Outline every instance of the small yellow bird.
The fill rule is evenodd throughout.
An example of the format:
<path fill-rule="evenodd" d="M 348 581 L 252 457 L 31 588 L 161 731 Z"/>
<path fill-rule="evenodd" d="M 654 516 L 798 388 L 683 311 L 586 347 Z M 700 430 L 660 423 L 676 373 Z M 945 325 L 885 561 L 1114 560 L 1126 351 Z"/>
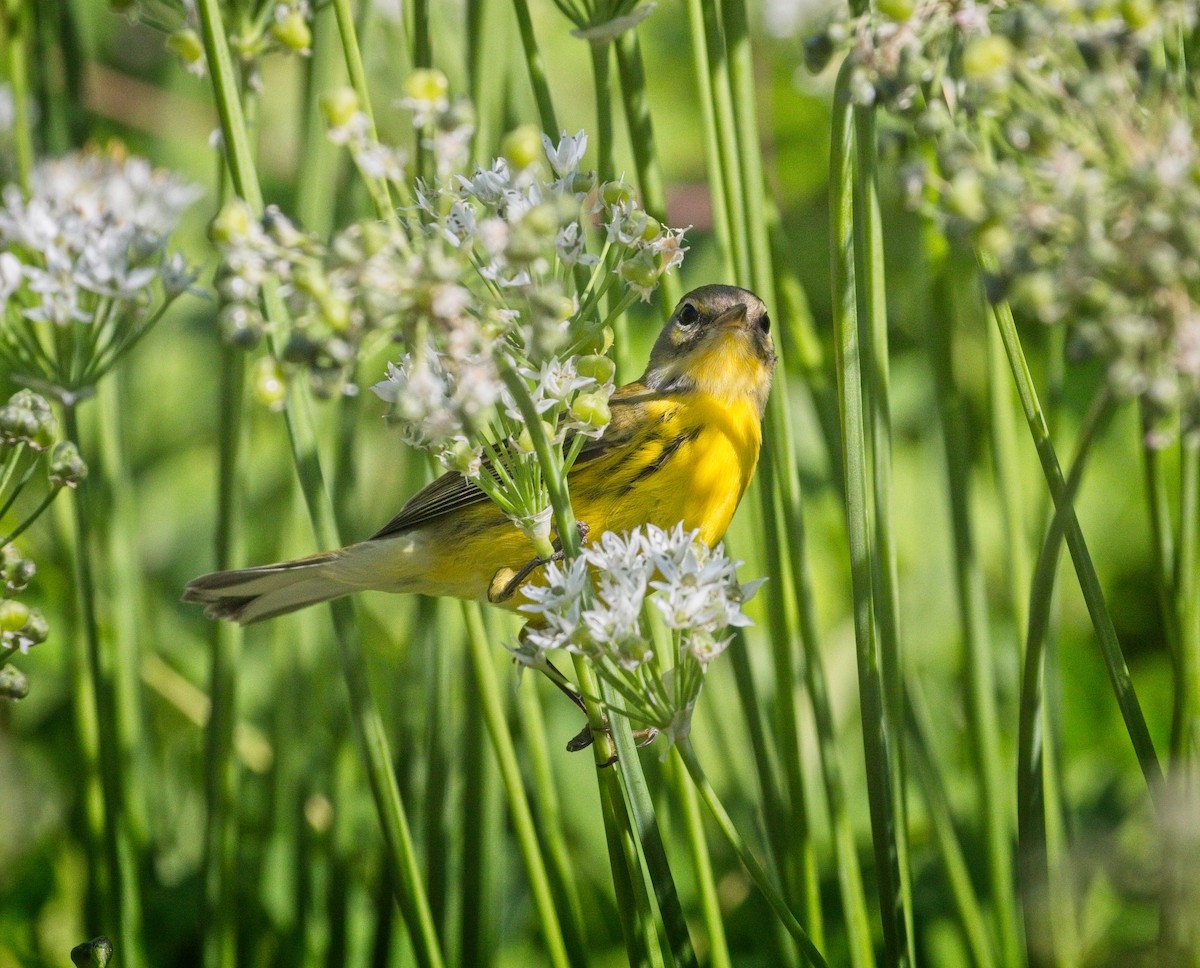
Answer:
<path fill-rule="evenodd" d="M 703 541 L 714 546 L 723 536 L 756 468 L 761 440 L 761 423 L 775 364 L 768 310 L 753 292 L 726 285 L 708 285 L 684 295 L 652 349 L 647 370 L 640 380 L 617 389 L 610 401 L 612 420 L 602 437 L 584 447 L 567 477 L 575 514 L 593 540 L 606 531 L 624 532 L 645 524 L 698 530 Z M 204 603 L 207 615 L 247 624 L 362 590 L 418 593 L 487 601 L 514 609 L 524 600 L 511 586 L 536 574 L 538 563 L 532 544 L 468 477 L 450 471 L 417 493 L 386 526 L 366 541 L 298 560 L 201 576 L 188 584 L 183 600 Z"/>

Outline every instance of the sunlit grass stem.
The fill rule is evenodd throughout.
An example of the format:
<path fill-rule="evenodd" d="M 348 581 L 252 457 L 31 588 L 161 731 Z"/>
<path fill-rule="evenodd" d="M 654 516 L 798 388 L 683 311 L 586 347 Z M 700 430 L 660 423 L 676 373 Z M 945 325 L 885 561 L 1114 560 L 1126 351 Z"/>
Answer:
<path fill-rule="evenodd" d="M 907 920 L 898 856 L 892 758 L 896 725 L 889 722 L 885 697 L 884 672 L 876 613 L 874 573 L 879 564 L 872 546 L 871 498 L 868 486 L 867 412 L 861 360 L 858 281 L 857 277 L 861 229 L 856 233 L 855 220 L 856 197 L 855 126 L 848 95 L 849 66 L 842 68 L 835 91 L 831 165 L 830 170 L 834 324 L 843 448 L 842 459 L 851 571 L 859 689 L 870 813 L 887 964 L 894 967 L 908 963 Z"/>
<path fill-rule="evenodd" d="M 32 25 L 33 5 L 23 0 L 0 0 L 0 40 L 4 48 L 4 64 L 7 74 L 6 79 L 11 87 L 13 116 L 11 133 L 17 181 L 25 195 L 29 194 L 34 163 L 34 148 L 32 122 L 29 109 L 30 93 L 28 82 L 29 73 L 28 46 Z"/>

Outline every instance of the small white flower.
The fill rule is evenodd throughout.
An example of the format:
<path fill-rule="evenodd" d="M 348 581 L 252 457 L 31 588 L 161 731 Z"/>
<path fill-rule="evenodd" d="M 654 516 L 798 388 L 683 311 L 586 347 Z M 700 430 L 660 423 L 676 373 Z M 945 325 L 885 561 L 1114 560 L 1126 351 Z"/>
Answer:
<path fill-rule="evenodd" d="M 547 156 L 556 175 L 561 179 L 565 179 L 577 172 L 587 149 L 587 137 L 585 131 L 581 130 L 574 136 L 570 136 L 564 131 L 561 136 L 558 145 L 554 146 L 548 136 L 543 133 L 542 140 Z"/>

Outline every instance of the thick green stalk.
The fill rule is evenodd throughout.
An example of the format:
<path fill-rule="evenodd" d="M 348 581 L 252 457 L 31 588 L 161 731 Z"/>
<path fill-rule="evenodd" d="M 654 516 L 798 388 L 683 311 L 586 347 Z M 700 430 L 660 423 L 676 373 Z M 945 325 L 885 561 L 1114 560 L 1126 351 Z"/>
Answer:
<path fill-rule="evenodd" d="M 1083 427 L 1061 503 L 1048 526 L 1032 580 L 1020 703 L 1018 741 L 1018 855 L 1028 959 L 1034 965 L 1043 963 L 1048 941 L 1057 964 L 1074 963 L 1072 916 L 1064 917 L 1064 901 L 1055 895 L 1049 850 L 1058 803 L 1046 796 L 1046 788 L 1056 782 L 1056 772 L 1047 761 L 1055 751 L 1046 733 L 1042 696 L 1046 637 L 1050 621 L 1057 567 L 1066 525 L 1064 509 L 1070 507 L 1080 484 L 1092 445 L 1111 411 L 1111 400 L 1104 394 L 1094 404 Z"/>
<path fill-rule="evenodd" d="M 615 46 L 626 120 L 637 172 L 638 182 L 645 210 L 663 224 L 667 224 L 668 216 L 662 172 L 658 159 L 646 89 L 644 66 L 636 30 L 631 29 L 624 32 L 617 40 Z M 661 278 L 660 310 L 666 319 L 683 294 L 678 273 L 669 273 Z"/>
<path fill-rule="evenodd" d="M 597 174 L 601 183 L 612 180 L 615 176 L 615 151 L 612 95 L 610 78 L 611 72 L 611 47 L 608 41 L 588 43 L 591 60 L 596 114 L 596 136 L 594 142 L 597 154 Z"/>
<path fill-rule="evenodd" d="M 546 732 L 541 703 L 536 688 L 523 685 L 518 691 L 521 735 L 532 773 L 536 825 L 549 866 L 548 870 L 560 915 L 569 958 L 572 966 L 582 966 L 587 962 L 585 920 L 564 830 L 559 797 Z"/>
<path fill-rule="evenodd" d="M 1066 540 L 1124 723 L 1152 798 L 1158 807 L 1162 792 L 1162 771 L 1097 575 L 1070 498 L 1009 307 L 1002 303 L 991 312 L 998 327 L 1034 444 L 1058 514 L 1066 514 Z"/>
<path fill-rule="evenodd" d="M 936 285 L 938 296 L 928 335 L 940 410 L 954 549 L 955 584 L 964 652 L 964 680 L 970 737 L 973 750 L 979 809 L 983 822 L 987 866 L 1002 964 L 1015 968 L 1022 962 L 1012 881 L 1010 813 L 1003 781 L 1004 772 L 999 745 L 1000 731 L 996 708 L 996 692 L 983 569 L 976 550 L 972 511 L 972 470 L 964 401 L 953 372 L 953 330 L 957 316 L 951 291 L 953 267 L 942 265 Z M 968 265 L 967 278 L 974 277 Z"/>
<path fill-rule="evenodd" d="M 907 676 L 906 681 L 906 696 L 912 742 L 910 746 L 911 760 L 917 782 L 927 806 L 934 835 L 971 957 L 976 968 L 994 968 L 997 964 L 985 919 L 971 880 L 971 870 L 954 828 L 952 809 L 934 755 L 934 731 L 920 685 L 915 676 Z"/>
<path fill-rule="evenodd" d="M 94 481 L 84 483 L 72 497 L 75 536 L 74 579 L 82 636 L 85 644 L 90 691 L 94 699 L 98 760 L 104 815 L 103 843 L 111 893 L 124 963 L 136 968 L 144 964 L 141 893 L 128 816 L 124 803 L 124 771 L 117 739 L 119 732 L 115 703 L 112 666 L 104 652 L 98 620 L 95 556 L 98 551 L 92 540 L 91 519 L 95 504 L 90 498 L 96 485 Z M 81 438 L 76 407 L 63 407 L 65 436 L 87 453 Z"/>
<path fill-rule="evenodd" d="M 736 258 L 730 232 L 729 204 L 722 175 L 721 152 L 716 116 L 716 98 L 713 73 L 710 61 L 704 17 L 704 0 L 686 0 L 692 52 L 704 130 L 705 161 L 713 216 L 714 230 L 722 257 L 725 277 L 730 280 L 735 277 Z"/>
<path fill-rule="evenodd" d="M 528 6 L 528 0 L 512 0 L 516 16 L 527 68 L 543 132 L 553 139 L 558 139 L 560 132 L 554 109 L 546 74 L 545 67 L 536 39 Z"/>
<path fill-rule="evenodd" d="M 875 589 L 867 457 L 866 412 L 859 344 L 859 302 L 856 275 L 854 124 L 848 96 L 849 64 L 840 72 L 835 92 L 830 185 L 831 194 L 833 297 L 842 439 L 842 462 L 846 493 L 847 528 L 850 552 L 860 699 L 869 801 L 887 964 L 897 966 L 908 963 L 907 915 L 898 858 L 892 760 L 895 726 L 888 718 L 884 690 L 881 648 L 876 622 Z"/>
<path fill-rule="evenodd" d="M 1180 784 L 1191 797 L 1200 797 L 1200 663 L 1200 532 L 1200 436 L 1193 431 L 1185 435 L 1181 443 L 1180 520 L 1177 567 L 1177 585 L 1179 646 L 1176 679 L 1175 719 L 1172 725 L 1172 755 L 1178 775 L 1190 779 Z"/>
<path fill-rule="evenodd" d="M 695 789 L 686 776 L 685 768 L 676 750 L 669 761 L 670 780 L 683 817 L 689 851 L 692 859 L 700 901 L 702 919 L 708 936 L 708 957 L 711 968 L 732 968 L 721 912 L 717 886 L 705 837 L 702 818 Z"/>
<path fill-rule="evenodd" d="M 711 175 L 721 181 L 721 195 L 726 206 L 727 240 L 736 279 L 746 285 L 751 276 L 749 241 L 745 229 L 747 223 L 746 194 L 743 186 L 737 136 L 737 120 L 729 74 L 729 61 L 720 20 L 719 4 L 702 0 L 689 0 L 688 13 L 691 20 L 694 43 L 703 43 L 705 52 L 703 63 L 697 47 L 696 60 L 697 68 L 707 67 L 707 77 L 701 77 L 701 86 L 712 98 L 705 105 L 705 119 L 712 122 L 718 163 Z"/>
<path fill-rule="evenodd" d="M 428 968 L 439 968 L 443 963 L 403 805 L 392 769 L 384 726 L 371 692 L 351 604 L 343 599 L 331 605 L 339 656 L 348 686 L 352 720 L 360 744 L 399 893 L 398 898 L 413 936 L 413 944 L 419 962 Z M 253 160 L 228 46 L 217 0 L 198 0 L 197 8 L 224 137 L 226 157 L 235 190 L 257 214 L 262 212 L 262 196 Z M 318 543 L 326 548 L 340 545 L 331 503 L 320 466 L 309 410 L 304 399 L 291 395 L 285 413 L 293 459 Z M 277 323 L 287 316 L 277 292 L 270 289 L 263 298 L 269 320 Z"/>
<path fill-rule="evenodd" d="M 570 963 L 532 813 L 526 796 L 513 742 L 508 726 L 492 656 L 479 607 L 476 603 L 463 603 L 462 610 L 467 632 L 467 643 L 483 715 L 507 797 L 511 820 L 525 867 L 547 950 L 548 962 L 558 968 L 566 968 Z"/>
<path fill-rule="evenodd" d="M 17 180 L 24 194 L 29 195 L 34 162 L 34 151 L 32 125 L 29 109 L 29 97 L 27 44 L 31 26 L 32 4 L 23 0 L 0 0 L 0 15 L 2 19 L 0 34 L 4 40 L 6 66 L 13 102 L 12 138 Z"/>
<path fill-rule="evenodd" d="M 333 228 L 338 195 L 342 154 L 328 138 L 327 126 L 320 107 L 320 95 L 337 86 L 342 76 L 340 65 L 350 60 L 347 56 L 338 57 L 334 45 L 339 28 L 334 11 L 325 6 L 314 12 L 312 55 L 307 61 L 303 84 L 302 145 L 296 196 L 296 213 L 299 224 L 323 239 L 328 237 Z"/>
<path fill-rule="evenodd" d="M 789 908 L 737 830 L 713 789 L 703 769 L 689 740 L 685 738 L 677 744 L 678 753 L 696 788 L 722 832 L 776 915 L 799 945 L 803 954 L 811 965 L 821 968 L 828 965 L 823 956 Z"/>

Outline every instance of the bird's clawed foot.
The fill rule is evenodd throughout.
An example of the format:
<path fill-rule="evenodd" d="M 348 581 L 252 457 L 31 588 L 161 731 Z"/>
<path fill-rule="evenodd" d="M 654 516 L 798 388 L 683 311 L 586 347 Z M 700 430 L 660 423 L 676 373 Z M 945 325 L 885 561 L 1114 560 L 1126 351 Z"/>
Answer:
<path fill-rule="evenodd" d="M 566 744 L 567 752 L 577 752 L 585 749 L 594 742 L 594 729 L 588 724 Z M 637 749 L 641 749 L 653 743 L 659 732 L 656 728 L 646 728 L 632 731 Z M 618 760 L 616 752 L 604 763 L 598 764 L 601 768 L 610 766 Z M 611 727 L 605 726 L 602 732 L 611 734 Z"/>
<path fill-rule="evenodd" d="M 488 600 L 493 604 L 500 604 L 510 599 L 535 570 L 550 561 L 558 561 L 563 559 L 564 555 L 562 548 L 561 539 L 556 538 L 553 543 L 555 553 L 549 558 L 533 558 L 519 569 L 501 568 L 494 576 L 488 591 Z M 582 521 L 577 521 L 576 526 L 581 542 L 586 541 L 591 527 Z"/>

